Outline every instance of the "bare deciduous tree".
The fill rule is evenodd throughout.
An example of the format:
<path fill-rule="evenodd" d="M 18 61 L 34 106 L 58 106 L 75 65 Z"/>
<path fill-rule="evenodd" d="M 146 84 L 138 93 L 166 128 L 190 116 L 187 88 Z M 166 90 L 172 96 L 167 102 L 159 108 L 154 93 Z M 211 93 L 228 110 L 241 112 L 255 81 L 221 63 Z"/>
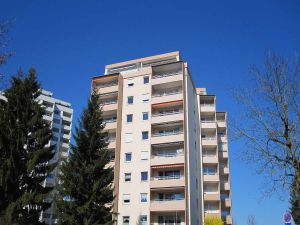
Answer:
<path fill-rule="evenodd" d="M 234 91 L 234 95 L 237 101 L 243 108 L 240 112 L 241 116 L 233 125 L 233 129 L 236 137 L 242 138 L 245 144 L 242 153 L 243 158 L 249 162 L 254 163 L 258 166 L 258 172 L 266 175 L 268 186 L 268 194 L 278 190 L 290 190 L 292 184 L 296 185 L 296 189 L 300 190 L 300 166 L 299 162 L 300 158 L 300 59 L 297 57 L 293 60 L 278 55 L 274 53 L 267 53 L 265 59 L 264 68 L 259 70 L 256 66 L 252 66 L 250 71 L 254 78 L 255 83 L 247 90 L 240 90 Z M 299 194 L 296 199 L 299 200 Z"/>
<path fill-rule="evenodd" d="M 256 219 L 254 215 L 249 215 L 247 219 L 247 225 L 257 225 Z"/>

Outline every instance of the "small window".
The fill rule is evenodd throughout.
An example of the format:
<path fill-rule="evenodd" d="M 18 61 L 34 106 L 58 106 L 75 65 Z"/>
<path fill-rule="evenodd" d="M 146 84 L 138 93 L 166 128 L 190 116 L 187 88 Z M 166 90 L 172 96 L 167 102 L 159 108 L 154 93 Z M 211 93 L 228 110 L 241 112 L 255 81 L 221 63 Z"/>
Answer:
<path fill-rule="evenodd" d="M 123 203 L 125 204 L 129 204 L 130 202 L 130 194 L 123 194 Z"/>
<path fill-rule="evenodd" d="M 54 127 L 53 126 L 52 131 L 55 132 L 59 133 L 60 132 L 59 128 Z"/>
<path fill-rule="evenodd" d="M 127 86 L 129 87 L 133 87 L 134 85 L 134 80 L 132 79 L 128 79 L 127 82 Z"/>
<path fill-rule="evenodd" d="M 148 194 L 146 193 L 141 193 L 140 196 L 141 199 L 139 200 L 143 203 L 148 202 L 148 196 L 147 198 Z"/>
<path fill-rule="evenodd" d="M 148 172 L 141 172 L 141 181 L 148 181 Z"/>
<path fill-rule="evenodd" d="M 149 82 L 149 76 L 144 76 L 143 78 L 144 84 L 148 84 Z"/>
<path fill-rule="evenodd" d="M 147 151 L 142 151 L 141 154 L 141 160 L 148 160 L 149 156 L 148 158 L 149 152 Z"/>
<path fill-rule="evenodd" d="M 58 141 L 58 137 L 52 136 L 51 140 L 54 141 Z"/>
<path fill-rule="evenodd" d="M 126 133 L 125 139 L 126 137 L 125 142 L 132 142 L 133 140 L 132 133 Z"/>
<path fill-rule="evenodd" d="M 54 118 L 53 121 L 55 123 L 60 124 L 60 119 L 58 119 Z"/>
<path fill-rule="evenodd" d="M 53 173 L 49 173 L 47 176 L 47 178 L 52 179 L 54 178 L 54 174 Z"/>
<path fill-rule="evenodd" d="M 139 225 L 147 225 L 147 215 L 142 215 L 141 214 L 140 219 Z"/>
<path fill-rule="evenodd" d="M 127 162 L 131 162 L 132 158 L 132 153 L 125 153 L 125 161 Z"/>
<path fill-rule="evenodd" d="M 126 173 L 125 172 L 124 177 L 125 182 L 130 182 L 131 180 L 131 173 Z"/>
<path fill-rule="evenodd" d="M 61 112 L 57 109 L 55 109 L 54 111 L 54 115 L 55 114 L 59 115 L 60 113 Z"/>
<path fill-rule="evenodd" d="M 129 225 L 130 221 L 130 217 L 128 216 L 123 216 L 123 221 L 122 225 Z"/>
<path fill-rule="evenodd" d="M 143 94 L 142 96 L 142 100 L 144 103 L 149 102 L 149 94 L 147 93 L 148 94 Z"/>
<path fill-rule="evenodd" d="M 143 119 L 144 121 L 149 119 L 149 115 L 148 112 L 143 112 Z"/>
<path fill-rule="evenodd" d="M 127 99 L 128 100 L 127 103 L 129 104 L 133 104 L 133 96 L 128 96 Z"/>
<path fill-rule="evenodd" d="M 133 114 L 127 114 L 127 123 L 132 123 L 133 121 Z"/>
<path fill-rule="evenodd" d="M 149 132 L 147 131 L 143 131 L 142 134 L 142 140 L 146 140 L 149 139 Z"/>

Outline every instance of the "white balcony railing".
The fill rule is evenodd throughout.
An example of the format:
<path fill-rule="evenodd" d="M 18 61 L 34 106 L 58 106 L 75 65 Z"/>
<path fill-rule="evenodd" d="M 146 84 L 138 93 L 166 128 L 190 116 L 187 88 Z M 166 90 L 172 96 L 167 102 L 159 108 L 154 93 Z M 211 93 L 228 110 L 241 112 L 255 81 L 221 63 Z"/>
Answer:
<path fill-rule="evenodd" d="M 106 123 L 114 123 L 118 120 L 116 119 L 104 119 L 103 121 Z"/>
<path fill-rule="evenodd" d="M 161 97 L 165 96 L 174 95 L 182 93 L 182 90 L 180 90 L 176 89 L 178 90 L 166 91 L 155 93 L 151 96 L 154 98 L 157 97 Z"/>
<path fill-rule="evenodd" d="M 104 105 L 108 105 L 115 104 L 117 103 L 117 100 L 112 100 L 108 101 L 104 101 L 100 104 Z"/>
<path fill-rule="evenodd" d="M 118 85 L 118 82 L 116 81 L 112 81 L 114 82 L 109 82 L 101 84 L 97 84 L 96 87 L 98 88 L 102 88 L 114 86 Z"/>
<path fill-rule="evenodd" d="M 207 136 L 209 137 L 202 137 L 202 140 L 216 140 L 216 137 L 212 136 Z"/>
<path fill-rule="evenodd" d="M 152 79 L 162 78 L 165 77 L 178 75 L 182 73 L 182 71 L 175 71 L 171 72 L 168 72 L 156 74 L 152 76 Z"/>
<path fill-rule="evenodd" d="M 184 200 L 184 197 L 176 197 L 178 198 L 170 199 L 172 198 L 168 199 L 170 198 L 160 199 L 155 199 L 151 201 L 153 202 L 162 202 L 160 203 L 165 202 L 179 201 Z"/>
<path fill-rule="evenodd" d="M 171 111 L 159 112 L 152 114 L 152 117 L 164 116 L 178 114 L 183 113 L 183 110 L 175 110 Z"/>
<path fill-rule="evenodd" d="M 179 149 L 175 151 L 181 150 L 182 152 L 180 153 L 175 152 L 169 153 L 160 153 L 154 154 L 153 153 L 152 158 L 167 158 L 174 157 L 183 156 L 184 154 L 183 155 L 183 149 Z"/>
<path fill-rule="evenodd" d="M 153 132 L 152 137 L 157 137 L 168 136 L 182 134 L 183 132 L 183 130 L 179 130 L 181 131 L 165 131 L 161 133 L 154 133 Z"/>
<path fill-rule="evenodd" d="M 182 179 L 185 177 L 182 175 L 170 175 L 168 176 L 156 176 L 151 179 L 156 180 L 173 180 L 178 179 Z"/>

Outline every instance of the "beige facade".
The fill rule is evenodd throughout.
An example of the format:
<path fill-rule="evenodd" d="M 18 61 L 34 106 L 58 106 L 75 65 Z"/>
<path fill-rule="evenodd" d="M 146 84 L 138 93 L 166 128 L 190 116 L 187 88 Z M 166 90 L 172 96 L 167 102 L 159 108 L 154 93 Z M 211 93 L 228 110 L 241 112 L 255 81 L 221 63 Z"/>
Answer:
<path fill-rule="evenodd" d="M 226 224 L 232 224 L 231 213 L 230 182 L 226 120 L 226 113 L 216 112 L 216 96 L 207 95 L 204 88 L 195 88 L 188 66 L 181 59 L 179 52 L 173 52 L 114 64 L 106 66 L 104 75 L 92 78 L 92 86 L 100 95 L 103 107 L 103 115 L 109 135 L 109 148 L 111 152 L 111 163 L 107 166 L 113 166 L 115 175 L 114 182 L 115 199 L 113 204 L 113 208 L 117 225 L 151 224 L 156 225 L 172 224 L 181 225 L 185 224 L 194 225 L 202 224 L 205 216 L 210 214 L 222 216 Z"/>

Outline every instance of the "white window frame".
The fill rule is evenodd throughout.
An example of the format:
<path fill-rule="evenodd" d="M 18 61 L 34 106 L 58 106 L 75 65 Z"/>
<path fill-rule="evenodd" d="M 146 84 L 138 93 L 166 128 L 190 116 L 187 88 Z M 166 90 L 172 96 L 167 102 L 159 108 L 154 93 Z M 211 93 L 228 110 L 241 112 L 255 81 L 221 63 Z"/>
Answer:
<path fill-rule="evenodd" d="M 141 160 L 149 160 L 149 151 L 141 151 Z"/>

